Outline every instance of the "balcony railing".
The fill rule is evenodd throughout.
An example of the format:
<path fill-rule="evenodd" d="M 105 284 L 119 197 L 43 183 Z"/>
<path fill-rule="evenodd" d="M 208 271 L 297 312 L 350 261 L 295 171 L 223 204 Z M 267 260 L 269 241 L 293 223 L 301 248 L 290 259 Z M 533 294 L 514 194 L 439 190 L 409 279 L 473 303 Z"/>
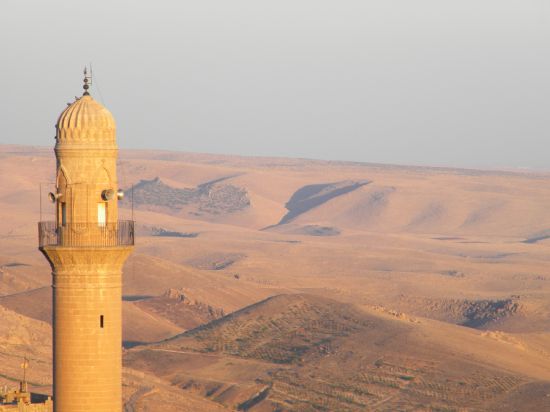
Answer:
<path fill-rule="evenodd" d="M 53 246 L 72 247 L 103 247 L 130 246 L 134 245 L 134 221 L 121 221 L 110 223 L 101 224 L 95 223 L 68 223 L 64 225 L 59 225 L 55 222 L 39 222 L 38 226 L 39 238 L 39 247 Z"/>

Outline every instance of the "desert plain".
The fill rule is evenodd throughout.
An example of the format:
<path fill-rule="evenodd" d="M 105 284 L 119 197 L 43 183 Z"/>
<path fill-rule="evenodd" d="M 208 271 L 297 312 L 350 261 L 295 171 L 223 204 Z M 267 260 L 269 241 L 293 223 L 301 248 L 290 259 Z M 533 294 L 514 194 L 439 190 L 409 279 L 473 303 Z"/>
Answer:
<path fill-rule="evenodd" d="M 136 250 L 125 266 L 123 294 L 124 398 L 126 411 L 544 411 L 550 408 L 550 173 L 521 170 L 474 170 L 278 158 L 260 158 L 176 152 L 121 150 L 118 167 L 119 186 L 126 191 L 119 218 L 137 221 Z M 34 394 L 51 394 L 51 277 L 49 265 L 37 249 L 37 221 L 55 219 L 47 195 L 51 190 L 56 161 L 51 148 L 4 145 L 0 146 L 0 300 L 0 385 L 15 386 L 20 378 L 22 357 L 29 357 L 28 379 Z"/>

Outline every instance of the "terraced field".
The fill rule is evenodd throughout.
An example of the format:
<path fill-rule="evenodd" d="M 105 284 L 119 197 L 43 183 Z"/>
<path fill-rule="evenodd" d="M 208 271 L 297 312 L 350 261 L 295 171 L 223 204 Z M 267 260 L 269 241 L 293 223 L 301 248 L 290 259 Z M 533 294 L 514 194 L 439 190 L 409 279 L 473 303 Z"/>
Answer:
<path fill-rule="evenodd" d="M 181 366 L 205 356 L 217 363 L 246 359 L 261 364 L 260 373 L 230 384 L 196 380 L 191 386 L 189 378 L 177 374 L 173 368 L 169 371 L 162 369 L 156 371 L 159 377 L 168 379 L 185 390 L 193 390 L 225 406 L 245 410 L 261 407 L 284 411 L 392 411 L 396 410 L 415 411 L 427 404 L 434 410 L 456 410 L 466 407 L 470 410 L 485 410 L 488 404 L 534 380 L 531 376 L 499 370 L 496 360 L 466 357 L 468 342 L 479 339 L 479 332 L 460 331 L 465 347 L 452 354 L 446 346 L 431 342 L 430 330 L 424 321 L 406 319 L 360 310 L 350 305 L 311 295 L 280 295 L 243 309 L 223 318 L 158 344 L 132 350 L 126 358 L 128 367 L 155 370 L 151 363 L 152 358 L 163 358 L 168 352 L 172 363 L 181 362 Z M 249 397 L 225 398 L 221 395 L 231 390 L 243 393 L 248 388 Z"/>

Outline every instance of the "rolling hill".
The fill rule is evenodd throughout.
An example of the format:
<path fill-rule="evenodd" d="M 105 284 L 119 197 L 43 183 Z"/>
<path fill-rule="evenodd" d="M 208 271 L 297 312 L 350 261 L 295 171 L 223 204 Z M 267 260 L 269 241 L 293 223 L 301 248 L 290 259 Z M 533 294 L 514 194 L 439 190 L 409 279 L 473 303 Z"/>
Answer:
<path fill-rule="evenodd" d="M 154 151 L 120 151 L 119 184 L 128 191 L 119 217 L 137 220 L 137 247 L 124 269 L 123 303 L 125 359 L 125 400 L 132 410 L 199 410 L 377 410 L 544 410 L 547 406 L 550 330 L 550 208 L 550 174 L 521 171 L 486 171 L 273 158 L 262 158 Z M 50 391 L 51 274 L 48 264 L 37 250 L 36 221 L 53 219 L 53 211 L 45 196 L 51 191 L 55 161 L 51 149 L 0 145 L 0 311 L 9 334 L 0 336 L 1 384 L 16 381 L 22 356 L 29 354 L 35 392 Z"/>
<path fill-rule="evenodd" d="M 461 408 L 472 410 L 488 410 L 500 404 L 506 410 L 503 398 L 510 404 L 519 404 L 524 394 L 538 387 L 550 377 L 548 354 L 504 334 L 496 335 L 484 334 L 470 329 L 373 309 L 362 310 L 351 305 L 311 295 L 278 295 L 160 343 L 132 349 L 125 357 L 126 365 L 133 369 L 144 370 L 184 390 L 200 394 L 227 407 L 243 410 L 315 411 L 414 410 L 429 404 L 433 410 L 453 410 Z M 531 404 L 542 410 L 550 405 L 547 397 Z"/>

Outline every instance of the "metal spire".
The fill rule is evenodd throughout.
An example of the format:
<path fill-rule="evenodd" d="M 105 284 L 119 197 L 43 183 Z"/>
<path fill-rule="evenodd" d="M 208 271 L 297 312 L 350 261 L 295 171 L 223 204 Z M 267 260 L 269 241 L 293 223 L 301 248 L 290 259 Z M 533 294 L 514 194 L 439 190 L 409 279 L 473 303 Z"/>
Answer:
<path fill-rule="evenodd" d="M 91 84 L 92 77 L 91 68 L 90 71 L 90 75 L 88 75 L 87 67 L 85 67 L 84 70 L 84 83 L 83 87 L 84 91 L 83 96 L 85 96 L 89 95 L 89 94 L 88 90 Z"/>

